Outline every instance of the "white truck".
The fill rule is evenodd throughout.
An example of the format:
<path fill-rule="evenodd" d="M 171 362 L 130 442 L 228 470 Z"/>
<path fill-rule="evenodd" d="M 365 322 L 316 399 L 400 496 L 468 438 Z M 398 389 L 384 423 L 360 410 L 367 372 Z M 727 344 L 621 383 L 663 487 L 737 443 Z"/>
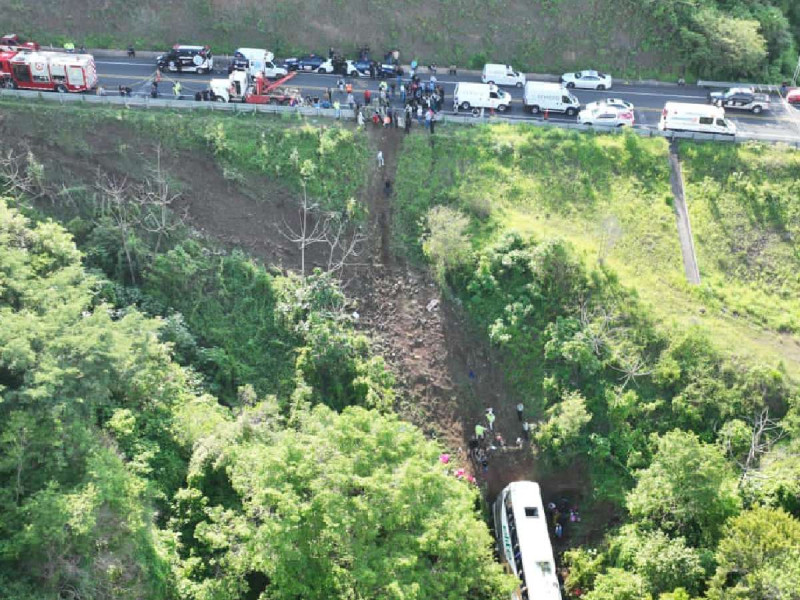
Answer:
<path fill-rule="evenodd" d="M 530 81 L 525 84 L 523 99 L 523 108 L 534 115 L 545 111 L 563 113 L 569 116 L 577 115 L 581 107 L 579 100 L 567 89 L 560 83 Z"/>
<path fill-rule="evenodd" d="M 506 111 L 510 108 L 512 100 L 511 95 L 507 92 L 498 89 L 497 85 L 491 84 L 464 82 L 458 82 L 455 87 L 453 96 L 454 104 L 454 110 L 473 111 L 473 114 L 479 114 L 480 109 L 487 109 L 496 110 L 501 113 Z"/>
<path fill-rule="evenodd" d="M 659 129 L 663 131 L 688 131 L 700 133 L 731 135 L 736 135 L 736 125 L 725 118 L 725 110 L 721 107 L 711 105 L 671 102 L 667 102 L 663 110 L 659 124 Z"/>
<path fill-rule="evenodd" d="M 238 48 L 234 54 L 229 71 L 240 70 L 245 71 L 251 78 L 255 78 L 261 72 L 265 78 L 275 79 L 286 76 L 289 72 L 285 68 L 274 65 L 274 54 L 265 49 L 247 48 Z"/>
<path fill-rule="evenodd" d="M 511 65 L 497 64 L 487 63 L 482 70 L 481 82 L 499 85 L 507 85 L 519 87 L 524 87 L 526 80 L 525 74 L 514 70 Z"/>

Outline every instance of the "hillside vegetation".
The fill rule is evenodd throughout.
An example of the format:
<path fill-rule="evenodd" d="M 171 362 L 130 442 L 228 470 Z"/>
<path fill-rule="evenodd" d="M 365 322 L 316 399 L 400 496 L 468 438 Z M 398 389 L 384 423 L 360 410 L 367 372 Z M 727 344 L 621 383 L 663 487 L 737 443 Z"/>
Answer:
<path fill-rule="evenodd" d="M 701 212 L 698 241 L 704 285 L 697 290 L 685 286 L 669 189 L 666 143 L 630 135 L 579 134 L 525 127 L 485 126 L 408 139 L 398 171 L 396 241 L 411 259 L 426 258 L 446 293 L 453 296 L 497 350 L 512 391 L 508 404 L 521 400 L 537 416 L 532 449 L 542 472 L 587 472 L 586 492 L 596 503 L 614 506 L 623 518 L 596 548 L 582 546 L 565 553 L 567 592 L 593 600 L 792 597 L 800 582 L 800 572 L 784 560 L 800 548 L 797 453 L 797 264 L 796 213 L 791 207 L 797 176 L 797 152 L 778 148 L 682 146 L 690 170 L 689 203 Z M 775 553 L 742 556 L 733 548 L 750 534 L 754 546 L 775 548 Z M 779 345 L 778 331 L 791 332 L 785 346 Z M 755 239 L 761 242 L 747 251 L 735 251 Z M 426 177 L 415 177 L 423 164 Z M 786 568 L 779 579 L 769 575 Z"/>
<path fill-rule="evenodd" d="M 800 7 L 789 0 L 721 1 L 641 0 L 517 0 L 494 2 L 471 0 L 389 2 L 382 1 L 328 2 L 313 0 L 305 2 L 182 0 L 167 3 L 148 0 L 136 3 L 113 0 L 23 2 L 1 0 L 5 25 L 50 43 L 70 39 L 88 46 L 125 48 L 131 42 L 141 48 L 164 49 L 177 42 L 210 44 L 218 52 L 231 52 L 238 46 L 270 47 L 280 56 L 303 52 L 326 52 L 329 45 L 351 54 L 361 44 L 368 44 L 377 54 L 398 47 L 404 59 L 481 68 L 487 60 L 511 62 L 519 68 L 538 73 L 597 67 L 624 76 L 699 76 L 774 78 L 791 70 L 798 59 L 795 49 L 800 31 Z"/>
<path fill-rule="evenodd" d="M 11 600 L 69 599 L 240 600 L 255 598 L 471 598 L 494 600 L 506 597 L 512 583 L 492 557 L 490 531 L 478 512 L 478 488 L 448 471 L 438 458 L 443 449 L 393 413 L 394 379 L 355 328 L 337 280 L 330 273 L 280 274 L 191 230 L 171 208 L 149 203 L 147 182 L 180 188 L 182 170 L 154 172 L 156 158 L 177 157 L 195 179 L 203 157 L 214 156 L 213 168 L 224 170 L 225 160 L 253 142 L 286 150 L 287 161 L 262 156 L 258 162 L 240 161 L 239 169 L 279 178 L 288 194 L 305 188 L 330 209 L 346 207 L 362 183 L 335 174 L 344 165 L 356 168 L 366 148 L 364 138 L 343 128 L 222 117 L 195 134 L 163 136 L 148 113 L 68 109 L 64 111 L 15 106 L 15 115 L 36 115 L 42 128 L 52 119 L 67 124 L 59 139 L 2 162 L 0 221 L 0 597 Z M 119 145 L 93 155 L 110 131 Z M 45 211 L 67 222 L 75 237 L 45 216 Z M 125 187 L 117 176 L 120 165 L 130 174 Z M 265 194 L 258 198 L 277 209 L 279 202 Z M 138 154 L 147 139 L 150 154 Z M 363 219 L 352 211 L 353 227 Z M 329 173 L 324 184 L 314 173 Z"/>

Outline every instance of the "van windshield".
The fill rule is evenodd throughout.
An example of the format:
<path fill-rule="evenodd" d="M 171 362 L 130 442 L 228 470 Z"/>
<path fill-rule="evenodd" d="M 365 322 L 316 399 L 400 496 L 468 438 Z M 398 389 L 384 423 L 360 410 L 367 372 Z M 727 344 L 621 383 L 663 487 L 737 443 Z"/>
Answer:
<path fill-rule="evenodd" d="M 716 123 L 718 126 L 726 127 L 727 129 L 727 124 L 725 120 L 723 119 L 718 119 L 717 118 Z"/>

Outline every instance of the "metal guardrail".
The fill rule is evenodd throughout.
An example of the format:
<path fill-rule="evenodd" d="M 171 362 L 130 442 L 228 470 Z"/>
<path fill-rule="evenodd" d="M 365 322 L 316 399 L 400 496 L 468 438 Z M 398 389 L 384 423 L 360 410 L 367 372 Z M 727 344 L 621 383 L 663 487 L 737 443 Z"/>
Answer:
<path fill-rule="evenodd" d="M 164 98 L 152 98 L 148 95 L 121 96 L 77 94 L 0 89 L 0 98 L 20 98 L 69 104 L 82 104 L 116 106 L 145 109 L 167 109 L 215 111 L 242 114 L 267 114 L 326 118 L 345 120 L 355 120 L 355 112 L 347 107 L 339 110 L 300 106 L 295 107 L 267 104 L 251 104 L 195 101 L 191 96 L 184 99 Z M 594 131 L 621 134 L 624 128 L 600 126 L 591 126 L 540 119 L 498 116 L 478 116 L 440 113 L 437 122 L 467 125 L 477 125 L 493 123 L 524 124 L 540 127 L 552 127 L 582 131 Z M 715 141 L 733 143 L 743 143 L 754 141 L 775 144 L 779 143 L 800 149 L 800 138 L 763 134 L 738 134 L 734 136 L 688 132 L 665 131 L 649 128 L 635 127 L 631 130 L 643 137 L 662 137 L 672 139 L 686 139 L 700 141 Z"/>

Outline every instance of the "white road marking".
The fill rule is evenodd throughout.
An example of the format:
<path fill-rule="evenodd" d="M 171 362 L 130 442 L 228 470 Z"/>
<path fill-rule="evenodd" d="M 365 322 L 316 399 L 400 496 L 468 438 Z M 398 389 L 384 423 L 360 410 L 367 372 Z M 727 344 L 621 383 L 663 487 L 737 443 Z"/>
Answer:
<path fill-rule="evenodd" d="M 110 65 L 133 66 L 145 66 L 155 68 L 156 66 L 155 62 L 151 63 L 141 63 L 125 62 L 121 62 L 101 61 L 95 60 L 95 65 Z"/>

